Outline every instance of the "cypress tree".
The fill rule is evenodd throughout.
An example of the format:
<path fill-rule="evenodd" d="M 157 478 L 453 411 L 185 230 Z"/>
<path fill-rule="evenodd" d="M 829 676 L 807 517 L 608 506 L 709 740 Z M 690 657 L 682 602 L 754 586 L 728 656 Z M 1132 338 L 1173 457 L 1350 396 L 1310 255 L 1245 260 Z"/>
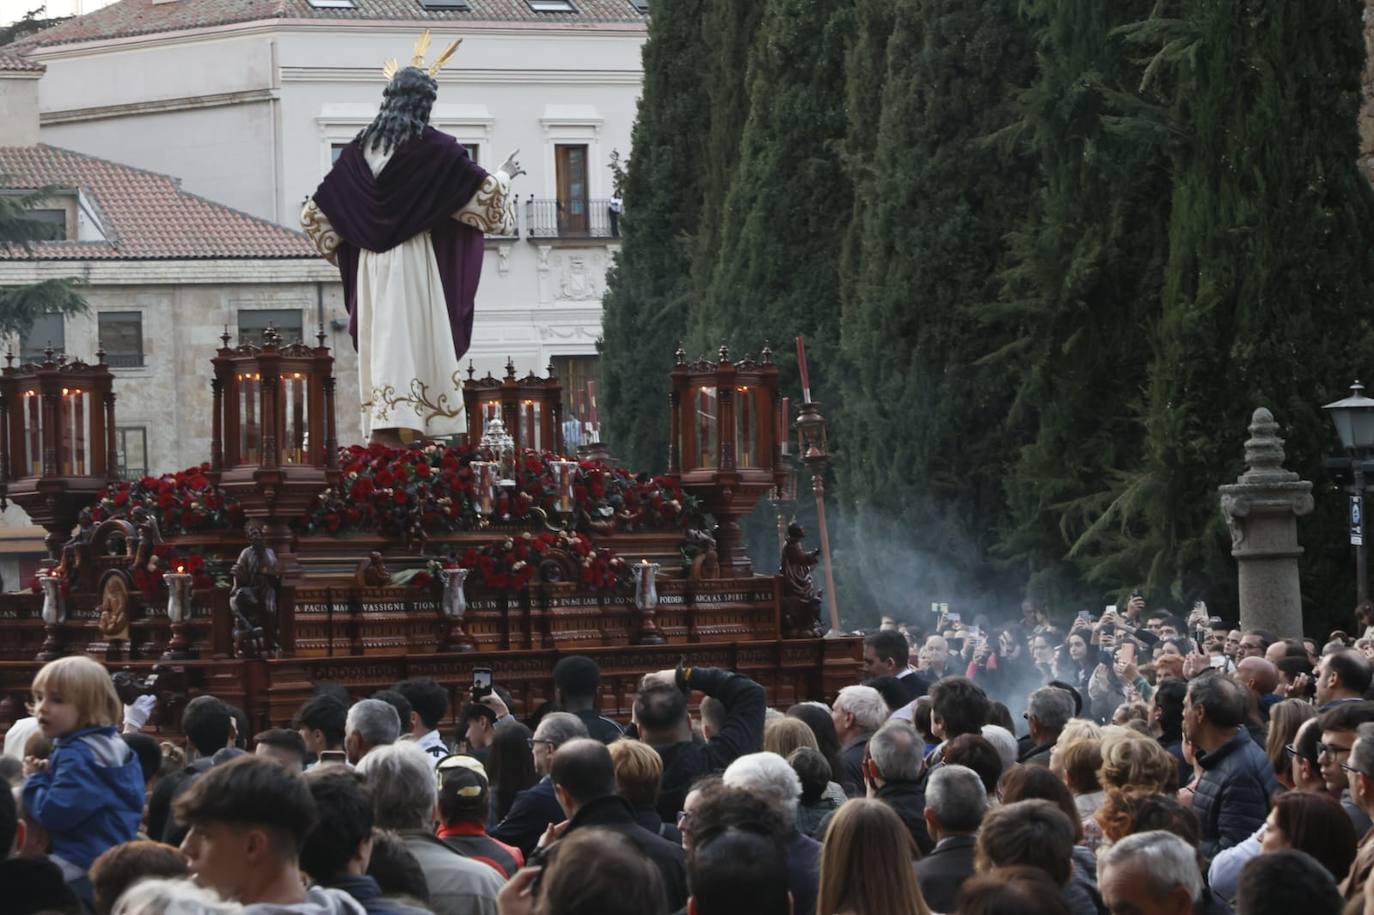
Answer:
<path fill-rule="evenodd" d="M 705 0 L 703 7 L 703 32 L 710 48 L 704 80 L 709 112 L 701 172 L 701 212 L 716 215 L 700 220 L 694 245 L 692 270 L 694 294 L 698 299 L 704 295 L 709 285 L 719 252 L 721 219 L 728 191 L 738 165 L 740 141 L 749 112 L 748 65 L 764 7 L 764 2 L 740 2 L 736 0 Z"/>
<path fill-rule="evenodd" d="M 702 127 L 710 111 L 702 77 L 709 50 L 701 25 L 704 0 L 678 0 L 656 4 L 643 54 L 644 81 L 625 184 L 621 248 L 608 275 L 603 307 L 603 337 L 600 345 L 605 437 L 617 458 L 634 467 L 661 468 L 666 464 L 669 375 L 675 343 L 683 336 L 692 299 L 690 284 L 690 250 L 701 212 Z"/>
<path fill-rule="evenodd" d="M 879 179 L 875 163 L 883 97 L 882 89 L 887 69 L 887 46 L 894 24 L 895 0 L 854 0 L 855 36 L 847 54 L 846 73 L 847 135 L 843 144 L 844 162 L 854 184 L 853 209 L 843 240 L 840 267 L 842 314 L 849 316 L 854 309 L 862 254 L 864 214 L 877 203 L 883 184 Z"/>
<path fill-rule="evenodd" d="M 1028 214 L 1014 232 L 1005 298 L 1007 315 L 1023 328 L 1024 336 L 1002 354 L 1017 376 L 1011 421 L 1030 425 L 1029 441 L 1010 468 L 1006 488 L 1012 518 L 1000 544 L 1001 552 L 1031 572 L 1030 591 L 1055 603 L 1074 601 L 1077 607 L 1106 585 L 1130 585 L 1142 572 L 1127 555 L 1114 569 L 1097 568 L 1102 585 L 1085 583 L 1086 567 L 1070 556 L 1074 546 L 1110 506 L 1102 485 L 1121 469 L 1133 467 L 1144 444 L 1139 405 L 1150 361 L 1149 330 L 1158 314 L 1161 275 L 1167 250 L 1170 174 L 1157 120 L 1136 93 L 1144 67 L 1116 30 L 1147 15 L 1155 0 L 1034 0 L 1026 9 L 1035 30 L 1038 68 L 1034 82 L 1019 96 L 1016 120 L 1004 134 L 1038 162 L 1037 192 Z"/>
<path fill-rule="evenodd" d="M 1319 480 L 1321 453 L 1334 445 L 1334 436 L 1321 409 L 1373 355 L 1369 314 L 1374 233 L 1374 195 L 1356 168 L 1356 120 L 1364 52 L 1360 0 L 1294 4 L 1278 0 L 1182 0 L 1177 18 L 1144 22 L 1133 35 L 1158 47 L 1153 66 L 1173 81 L 1169 116 L 1177 126 L 1169 253 L 1160 318 L 1154 330 L 1144 417 L 1147 436 L 1140 466 L 1110 491 L 1113 507 L 1100 527 L 1133 532 L 1135 545 L 1104 536 L 1089 543 L 1106 566 L 1131 551 L 1150 561 L 1152 576 L 1178 593 L 1224 586 L 1234 578 L 1228 538 L 1216 505 L 1215 487 L 1238 473 L 1245 428 L 1255 407 L 1268 406 L 1282 425 L 1288 444 L 1288 467 Z M 1305 526 L 1308 557 L 1344 556 L 1343 525 L 1320 521 Z M 1309 599 L 1331 598 L 1330 583 L 1307 578 L 1304 590 Z M 1334 593 L 1348 601 L 1348 585 Z"/>
<path fill-rule="evenodd" d="M 1026 32 L 1016 14 L 1017 0 L 898 0 L 886 53 L 874 167 L 878 192 L 862 214 L 861 264 L 853 314 L 846 316 L 843 343 L 852 384 L 844 399 L 845 461 L 839 472 L 844 496 L 857 505 L 862 530 L 893 521 L 916 549 L 934 559 L 928 568 L 978 583 L 951 595 L 951 580 L 905 579 L 924 598 L 972 597 L 971 588 L 995 586 L 985 574 L 987 548 L 1003 514 L 1002 469 L 1014 448 L 1005 419 L 1011 392 L 1003 365 L 982 362 L 1014 328 L 974 317 L 998 296 L 1007 228 L 1028 205 L 1032 171 L 1027 159 L 1011 156 L 987 140 L 1011 118 L 1012 87 L 1027 83 L 1034 65 Z M 893 572 L 874 568 L 868 580 Z"/>
<path fill-rule="evenodd" d="M 816 354 L 812 386 L 832 367 L 839 329 L 838 257 L 849 210 L 851 186 L 840 160 L 838 144 L 846 134 L 844 67 L 846 46 L 852 20 L 852 0 L 766 0 L 749 66 L 749 112 L 740 145 L 738 164 L 722 212 L 704 214 L 706 219 L 719 219 L 721 240 L 707 291 L 692 317 L 690 338 L 695 348 L 713 350 L 723 340 L 739 353 L 756 350 L 768 336 L 778 348 L 785 386 L 795 389 L 797 382 L 789 347 L 779 345 L 795 334 L 807 335 L 810 351 Z"/>

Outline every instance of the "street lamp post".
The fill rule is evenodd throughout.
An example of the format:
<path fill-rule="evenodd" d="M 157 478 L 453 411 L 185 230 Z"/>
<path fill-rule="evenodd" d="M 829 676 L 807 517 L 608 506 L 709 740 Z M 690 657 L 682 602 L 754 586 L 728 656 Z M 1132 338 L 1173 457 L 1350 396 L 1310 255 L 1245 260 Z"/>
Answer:
<path fill-rule="evenodd" d="M 1343 446 L 1349 454 L 1352 477 L 1350 528 L 1352 544 L 1356 547 L 1357 604 L 1362 604 L 1367 600 L 1366 555 L 1364 536 L 1363 496 L 1365 492 L 1364 471 L 1364 458 L 1374 446 L 1374 400 L 1363 395 L 1364 386 L 1357 381 L 1351 387 L 1351 396 L 1322 406 L 1329 412 Z"/>

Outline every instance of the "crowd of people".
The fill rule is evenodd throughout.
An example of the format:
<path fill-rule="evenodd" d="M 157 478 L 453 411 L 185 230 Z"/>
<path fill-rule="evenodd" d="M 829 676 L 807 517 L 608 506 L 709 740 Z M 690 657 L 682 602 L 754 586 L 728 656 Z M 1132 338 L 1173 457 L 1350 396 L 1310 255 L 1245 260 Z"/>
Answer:
<path fill-rule="evenodd" d="M 862 679 L 823 702 L 770 709 L 764 687 L 738 671 L 683 666 L 642 676 L 628 722 L 600 714 L 601 672 L 589 657 L 565 656 L 552 671 L 552 701 L 528 711 L 500 686 L 473 690 L 453 709 L 447 686 L 415 678 L 361 699 L 339 685 L 319 685 L 288 727 L 252 734 L 242 711 L 208 694 L 190 700 L 181 718 L 184 742 L 160 741 L 145 731 L 149 697 L 127 694 L 100 663 L 76 655 L 46 664 L 32 682 L 31 714 L 9 727 L 0 772 L 14 787 L 0 794 L 0 911 L 81 915 L 867 915 L 1173 915 L 1374 913 L 1374 710 L 1369 637 L 1335 632 L 1323 644 L 1228 628 L 1197 605 L 1185 620 L 1138 597 L 1061 629 L 1029 604 L 1019 622 L 997 626 L 938 612 L 928 630 L 890 620 L 863 639 Z"/>

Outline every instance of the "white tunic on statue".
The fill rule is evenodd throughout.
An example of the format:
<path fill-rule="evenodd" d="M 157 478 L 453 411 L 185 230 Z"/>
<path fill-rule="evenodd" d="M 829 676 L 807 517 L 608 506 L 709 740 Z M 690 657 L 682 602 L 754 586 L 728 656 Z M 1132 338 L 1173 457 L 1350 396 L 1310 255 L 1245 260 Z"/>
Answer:
<path fill-rule="evenodd" d="M 358 371 L 363 434 L 368 437 L 375 429 L 419 429 L 425 437 L 447 436 L 463 432 L 461 381 L 441 278 L 429 231 L 425 231 L 382 253 L 359 249 L 356 288 Z M 491 172 L 472 199 L 452 217 L 487 233 L 514 234 L 514 213 L 509 194 L 510 178 L 504 171 Z M 332 256 L 332 230 L 311 199 L 302 218 L 308 234 L 326 256 Z M 365 149 L 364 156 L 375 178 L 392 156 L 391 150 Z"/>

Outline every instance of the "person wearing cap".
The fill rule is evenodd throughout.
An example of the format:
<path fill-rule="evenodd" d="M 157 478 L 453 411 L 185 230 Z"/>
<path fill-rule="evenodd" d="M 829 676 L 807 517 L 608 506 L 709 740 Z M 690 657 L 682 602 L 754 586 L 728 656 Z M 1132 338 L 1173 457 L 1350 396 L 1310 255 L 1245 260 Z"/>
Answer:
<path fill-rule="evenodd" d="M 489 808 L 489 782 L 484 768 L 478 760 L 471 756 L 455 754 L 440 760 L 436 767 L 439 820 L 437 837 L 463 856 L 490 866 L 504 879 L 510 879 L 524 864 L 524 856 L 520 849 L 503 843 L 487 834 L 485 825 Z"/>
<path fill-rule="evenodd" d="M 468 754 L 485 766 L 495 734 L 499 715 L 491 706 L 475 702 L 464 705 L 462 716 L 464 727 L 463 734 Z"/>

